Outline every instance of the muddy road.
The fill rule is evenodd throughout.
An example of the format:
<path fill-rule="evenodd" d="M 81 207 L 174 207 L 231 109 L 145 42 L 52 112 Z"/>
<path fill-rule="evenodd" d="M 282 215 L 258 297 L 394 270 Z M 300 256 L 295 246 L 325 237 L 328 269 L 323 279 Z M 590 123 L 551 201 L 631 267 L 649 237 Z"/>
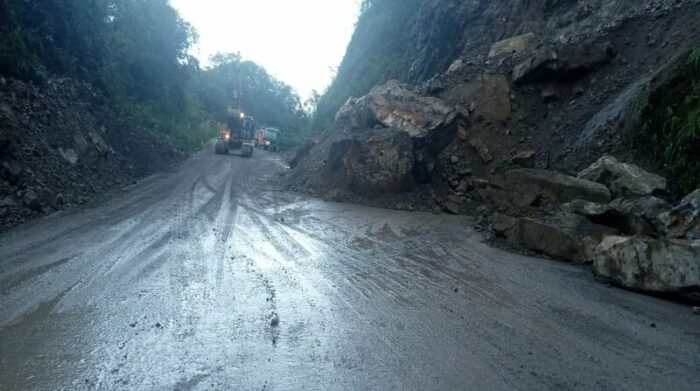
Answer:
<path fill-rule="evenodd" d="M 423 389 L 685 390 L 697 389 L 700 372 L 700 319 L 686 307 L 596 283 L 588 270 L 564 264 L 509 254 L 486 246 L 465 217 L 396 212 L 329 203 L 273 190 L 283 165 L 274 155 L 258 152 L 252 160 L 204 151 L 173 172 L 151 177 L 96 208 L 54 215 L 6 233 L 0 239 L 0 390 L 168 389 L 178 390 Z"/>

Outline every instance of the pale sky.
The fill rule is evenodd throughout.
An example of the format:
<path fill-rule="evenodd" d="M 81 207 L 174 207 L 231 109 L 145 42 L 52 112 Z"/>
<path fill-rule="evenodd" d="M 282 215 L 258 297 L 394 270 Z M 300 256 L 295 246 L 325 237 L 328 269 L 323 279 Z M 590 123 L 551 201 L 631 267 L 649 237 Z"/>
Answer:
<path fill-rule="evenodd" d="M 199 34 L 198 48 L 194 53 L 205 66 L 209 56 L 217 52 L 241 52 L 243 59 L 253 61 L 262 66 L 272 75 L 295 88 L 303 99 L 307 98 L 314 88 L 321 94 L 333 78 L 333 69 L 339 65 L 352 34 L 359 8 L 359 0 L 171 0 L 171 4 L 180 11 L 181 16 L 193 25 Z"/>

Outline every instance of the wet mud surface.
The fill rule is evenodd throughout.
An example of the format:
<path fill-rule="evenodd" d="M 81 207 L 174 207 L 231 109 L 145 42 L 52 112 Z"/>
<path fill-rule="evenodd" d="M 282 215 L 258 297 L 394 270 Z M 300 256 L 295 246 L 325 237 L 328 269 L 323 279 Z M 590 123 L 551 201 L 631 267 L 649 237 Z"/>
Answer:
<path fill-rule="evenodd" d="M 354 389 L 528 389 L 579 390 L 696 389 L 700 373 L 700 319 L 682 305 L 607 287 L 595 281 L 588 270 L 560 263 L 510 254 L 487 246 L 465 217 L 391 211 L 324 202 L 296 194 L 276 191 L 277 173 L 286 169 L 276 156 L 257 151 L 253 160 L 202 152 L 173 172 L 148 178 L 101 206 L 87 210 L 57 214 L 20 227 L 0 237 L 0 390 L 44 390 L 161 389 L 184 390 L 229 389 L 243 390 Z"/>

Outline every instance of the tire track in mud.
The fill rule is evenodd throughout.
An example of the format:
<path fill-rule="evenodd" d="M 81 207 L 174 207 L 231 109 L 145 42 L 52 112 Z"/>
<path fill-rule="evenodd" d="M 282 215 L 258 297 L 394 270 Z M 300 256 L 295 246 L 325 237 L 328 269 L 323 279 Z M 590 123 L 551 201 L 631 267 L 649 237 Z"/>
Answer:
<path fill-rule="evenodd" d="M 387 347 L 394 352 L 393 358 L 398 362 L 407 362 L 405 354 L 401 354 L 401 350 L 386 336 L 385 331 L 380 330 L 377 325 L 369 321 L 363 311 L 360 310 L 346 298 L 342 295 L 335 295 L 335 298 L 343 302 L 345 308 L 353 312 L 353 318 L 358 319 L 365 325 L 367 330 L 373 330 Z M 259 216 L 270 216 L 259 210 L 246 208 L 246 212 L 253 212 L 249 214 L 255 223 L 255 227 L 260 229 L 262 234 L 269 240 L 274 241 L 277 235 L 272 234 L 272 231 L 284 232 L 283 230 L 275 229 L 275 225 L 287 226 L 268 217 L 265 219 L 270 221 L 270 224 L 265 224 Z M 307 266 L 299 263 L 300 259 L 286 246 L 282 246 L 280 253 L 283 257 L 291 261 L 295 266 Z M 357 293 L 364 294 L 363 290 L 357 285 L 350 284 L 351 288 L 355 289 Z M 325 292 L 331 292 L 336 290 L 326 281 Z M 355 272 L 360 272 L 359 266 L 351 265 L 346 266 L 353 268 Z M 321 282 L 321 279 L 314 279 L 315 284 Z M 279 263 L 280 260 L 276 257 L 270 257 Z M 289 261 L 284 263 L 281 267 L 291 264 Z M 288 228 L 297 230 L 296 226 Z M 298 248 L 303 249 L 300 243 Z M 382 309 L 374 307 L 378 310 Z M 396 379 L 400 379 L 399 375 Z M 326 307 L 330 306 L 327 303 Z M 293 239 L 290 235 L 289 238 Z"/>
<path fill-rule="evenodd" d="M 354 289 L 356 293 L 362 295 L 379 313 L 387 308 L 376 307 L 372 301 L 373 295 L 377 293 L 397 292 L 406 288 L 406 284 L 416 285 L 415 273 L 401 266 L 398 262 L 402 259 L 405 267 L 406 262 L 422 270 L 430 270 L 425 266 L 436 263 L 434 259 L 429 262 L 423 262 L 435 255 L 432 250 L 436 244 L 433 239 L 434 233 L 429 229 L 413 233 L 414 237 L 406 237 L 391 241 L 374 241 L 376 247 L 382 245 L 381 249 L 373 248 L 359 250 L 337 241 L 330 243 L 331 239 L 319 237 L 297 227 L 292 227 L 279 221 L 272 223 L 288 227 L 293 230 L 302 232 L 308 236 L 314 237 L 326 247 L 322 252 L 329 254 L 340 253 L 340 257 L 335 258 L 352 272 L 339 274 L 349 276 L 364 276 L 356 279 L 346 278 L 349 287 Z M 448 268 L 448 270 L 440 270 L 420 281 L 419 285 L 423 286 L 421 293 L 421 301 L 427 302 L 431 301 L 440 302 L 444 297 L 444 290 L 436 289 L 438 280 L 443 283 L 451 281 L 458 283 L 460 274 L 457 269 Z M 382 336 L 384 343 L 394 351 L 399 358 L 401 349 L 373 324 L 367 321 L 359 310 L 341 295 L 346 307 L 352 310 L 357 318 L 365 321 L 369 329 L 373 329 Z M 366 271 L 368 257 L 373 257 L 377 260 L 373 265 L 378 272 L 374 276 Z M 426 335 L 431 335 L 431 326 L 423 323 L 414 325 Z M 451 259 L 455 256 L 448 245 L 437 244 L 445 248 L 443 252 L 449 254 Z M 254 213 L 272 218 L 269 213 L 254 209 Z M 397 284 L 392 288 L 386 285 L 387 277 L 389 281 L 396 280 Z M 372 293 L 366 291 L 367 284 L 374 286 Z M 418 250 L 431 250 L 424 254 L 417 254 Z M 451 330 L 445 329 L 444 333 L 449 334 Z M 389 268 L 390 264 L 394 264 L 395 268 Z M 399 274 L 399 278 L 392 277 Z M 445 306 L 445 310 L 452 310 Z M 489 296 L 498 297 L 494 294 Z"/>

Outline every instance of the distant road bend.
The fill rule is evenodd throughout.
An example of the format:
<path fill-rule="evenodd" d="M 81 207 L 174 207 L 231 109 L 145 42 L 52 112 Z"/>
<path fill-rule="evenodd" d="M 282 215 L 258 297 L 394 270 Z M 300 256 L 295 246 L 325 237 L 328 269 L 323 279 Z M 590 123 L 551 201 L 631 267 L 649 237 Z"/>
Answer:
<path fill-rule="evenodd" d="M 486 246 L 464 217 L 399 212 L 330 203 L 274 190 L 283 165 L 275 155 L 257 151 L 253 159 L 217 155 L 205 150 L 174 171 L 148 178 L 98 208 L 53 215 L 18 228 L 0 237 L 0 390 L 71 390 L 152 389 L 308 390 L 697 390 L 700 383 L 700 320 L 684 306 L 598 284 L 587 270 L 562 263 L 509 254 Z"/>

